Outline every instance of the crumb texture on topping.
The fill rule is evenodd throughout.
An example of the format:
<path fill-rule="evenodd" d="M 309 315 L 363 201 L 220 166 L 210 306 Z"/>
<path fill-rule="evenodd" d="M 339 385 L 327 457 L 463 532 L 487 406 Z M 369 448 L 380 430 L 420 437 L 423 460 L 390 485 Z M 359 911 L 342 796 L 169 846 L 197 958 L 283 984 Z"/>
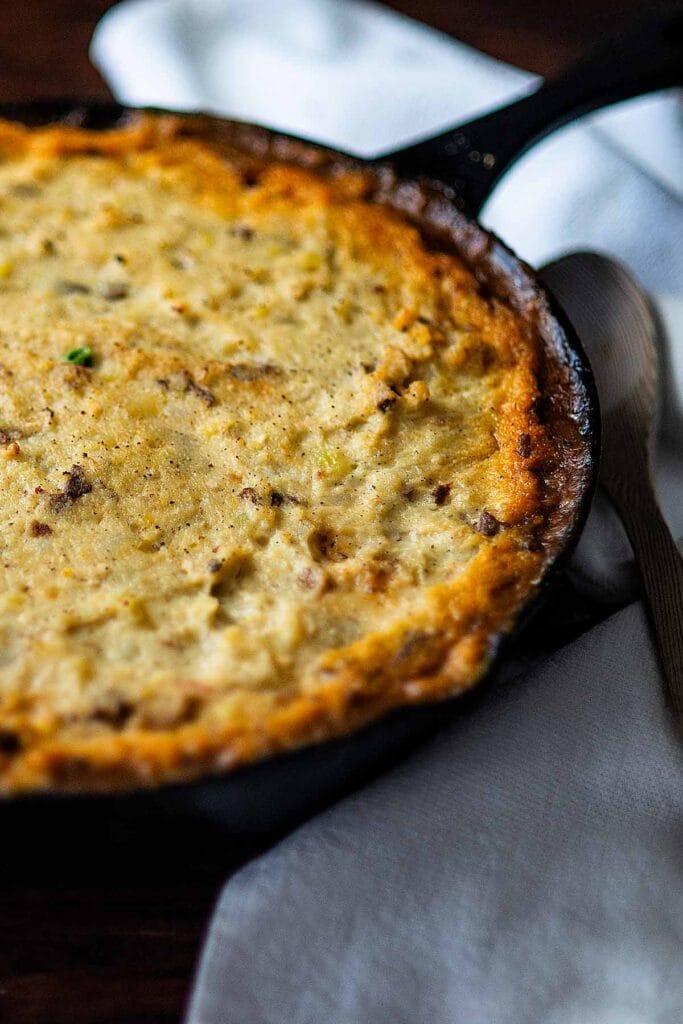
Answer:
<path fill-rule="evenodd" d="M 462 690 L 478 679 L 489 661 L 491 635 L 505 628 L 543 570 L 545 429 L 534 414 L 540 344 L 521 316 L 485 293 L 458 258 L 427 249 L 415 226 L 364 198 L 352 175 L 337 180 L 272 161 L 249 173 L 205 144 L 150 118 L 119 132 L 98 136 L 70 129 L 0 127 L 0 790 L 112 786 L 190 776 L 346 730 L 391 706 Z"/>

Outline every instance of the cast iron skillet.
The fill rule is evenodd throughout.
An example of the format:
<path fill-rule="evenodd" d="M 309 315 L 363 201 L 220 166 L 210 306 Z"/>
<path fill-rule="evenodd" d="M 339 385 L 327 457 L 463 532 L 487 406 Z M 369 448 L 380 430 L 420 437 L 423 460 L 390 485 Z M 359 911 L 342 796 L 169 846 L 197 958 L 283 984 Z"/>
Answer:
<path fill-rule="evenodd" d="M 474 219 L 504 170 L 536 139 L 583 113 L 631 96 L 683 83 L 683 8 L 647 19 L 592 53 L 576 67 L 508 107 L 382 158 L 371 165 L 298 139 L 240 123 L 190 116 L 186 123 L 190 132 L 195 131 L 215 144 L 262 156 L 281 157 L 325 171 L 340 165 L 371 167 L 377 197 L 411 217 L 436 244 L 459 252 L 476 273 L 483 289 L 504 297 L 534 321 L 546 347 L 554 400 L 544 412 L 551 428 L 561 434 L 580 460 L 566 477 L 567 492 L 557 555 L 532 603 L 521 612 L 515 633 L 520 631 L 574 545 L 584 523 L 595 483 L 599 442 L 598 404 L 589 364 L 573 328 L 533 271 Z M 213 823 L 235 838 L 265 835 L 293 825 L 369 778 L 473 701 L 472 695 L 394 712 L 349 738 L 330 741 L 251 765 L 230 774 L 212 776 L 193 782 L 109 795 L 32 795 L 0 803 L 0 823 L 5 836 L 39 825 L 56 836 L 86 827 L 90 834 L 117 821 L 135 834 L 141 821 L 154 827 L 182 815 Z M 32 125 L 64 120 L 93 129 L 111 128 L 131 114 L 117 105 L 51 101 L 28 104 L 0 105 L 0 115 Z M 499 638 L 496 663 L 511 640 Z"/>

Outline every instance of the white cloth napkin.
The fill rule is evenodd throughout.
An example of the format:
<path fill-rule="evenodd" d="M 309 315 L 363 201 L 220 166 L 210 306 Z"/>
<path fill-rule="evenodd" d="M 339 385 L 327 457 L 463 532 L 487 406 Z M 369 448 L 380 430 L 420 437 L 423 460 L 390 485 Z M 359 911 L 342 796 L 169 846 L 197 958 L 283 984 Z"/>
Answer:
<path fill-rule="evenodd" d="M 541 665 L 531 668 L 399 768 L 314 820 L 228 881 L 213 917 L 189 1010 L 189 1024 L 531 1024 L 669 1024 L 683 1015 L 683 777 L 681 756 L 640 604 L 623 605 L 637 596 L 629 547 L 605 502 L 597 504 L 574 563 L 575 578 L 589 597 L 619 611 Z M 532 78 L 372 3 L 323 0 L 130 0 L 106 15 L 94 39 L 92 54 L 123 102 L 215 111 L 269 124 L 364 154 L 379 152 L 472 116 L 529 87 Z M 598 248 L 623 258 L 649 287 L 668 294 L 660 306 L 669 323 L 667 398 L 659 453 L 660 483 L 667 514 L 678 536 L 683 535 L 683 202 L 683 133 L 677 100 L 671 96 L 640 100 L 565 130 L 524 157 L 505 179 L 485 211 L 485 220 L 531 262 L 539 263 L 571 248 Z"/>

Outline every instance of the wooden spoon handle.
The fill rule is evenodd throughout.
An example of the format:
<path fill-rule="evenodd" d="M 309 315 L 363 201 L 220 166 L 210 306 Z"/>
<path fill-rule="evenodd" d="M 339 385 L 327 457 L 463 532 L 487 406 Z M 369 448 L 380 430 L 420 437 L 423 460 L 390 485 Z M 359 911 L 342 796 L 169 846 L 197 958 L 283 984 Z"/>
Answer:
<path fill-rule="evenodd" d="M 679 724 L 683 726 L 683 559 L 661 514 L 649 480 L 644 473 L 643 478 L 633 485 L 633 493 L 625 493 L 621 487 L 613 488 L 607 480 L 603 485 L 616 506 L 632 545 L 643 583 L 651 623 L 654 630 L 662 668 Z"/>

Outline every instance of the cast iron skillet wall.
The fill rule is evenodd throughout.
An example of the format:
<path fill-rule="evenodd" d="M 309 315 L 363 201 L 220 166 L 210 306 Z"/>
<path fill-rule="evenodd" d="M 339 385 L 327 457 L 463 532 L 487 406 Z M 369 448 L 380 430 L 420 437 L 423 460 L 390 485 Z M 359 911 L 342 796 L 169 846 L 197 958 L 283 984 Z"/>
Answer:
<path fill-rule="evenodd" d="M 584 522 L 595 483 L 599 440 L 598 404 L 590 368 L 578 338 L 560 308 L 529 267 L 473 218 L 512 159 L 539 137 L 576 116 L 618 99 L 683 82 L 683 10 L 649 20 L 602 49 L 565 75 L 509 107 L 375 162 L 376 197 L 413 218 L 434 244 L 458 251 L 476 273 L 483 287 L 510 300 L 535 323 L 546 349 L 554 401 L 545 412 L 552 428 L 565 434 L 579 457 L 567 479 L 567 499 L 558 528 L 560 538 L 555 557 L 533 602 L 521 611 L 516 632 L 523 627 L 574 546 Z M 330 741 L 221 775 L 189 783 L 108 795 L 37 795 L 6 801 L 0 808 L 0 826 L 5 837 L 45 832 L 53 837 L 114 830 L 135 831 L 142 820 L 148 829 L 179 815 L 213 823 L 232 837 L 263 835 L 289 827 L 360 784 L 478 699 L 491 682 L 493 671 L 474 693 L 435 704 L 397 711 L 348 738 Z M 183 123 L 218 146 L 259 155 L 270 155 L 331 171 L 339 164 L 366 166 L 356 159 L 258 127 L 211 118 L 190 118 Z M 131 114 L 118 106 L 69 101 L 0 106 L 0 115 L 32 125 L 64 120 L 95 129 L 109 129 Z M 498 637 L 496 664 L 513 639 Z"/>

